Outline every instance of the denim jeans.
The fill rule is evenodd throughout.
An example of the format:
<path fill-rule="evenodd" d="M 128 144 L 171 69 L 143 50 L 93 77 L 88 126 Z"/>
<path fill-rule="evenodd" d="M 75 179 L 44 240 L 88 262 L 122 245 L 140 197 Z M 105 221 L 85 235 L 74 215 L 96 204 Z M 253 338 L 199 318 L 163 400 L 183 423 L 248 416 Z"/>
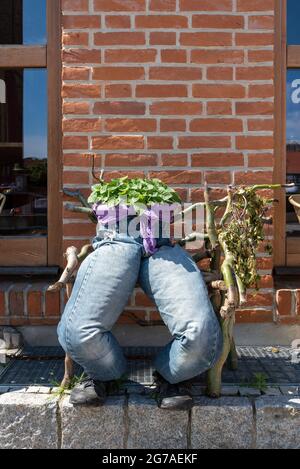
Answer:
<path fill-rule="evenodd" d="M 176 244 L 173 248 L 169 243 L 164 243 L 155 254 L 145 258 L 141 241 L 126 236 L 116 234 L 114 239 L 94 239 L 95 251 L 84 260 L 79 269 L 71 296 L 67 303 L 58 328 L 59 341 L 66 352 L 78 363 L 82 366 L 87 375 L 96 380 L 108 381 L 120 378 L 127 371 L 127 364 L 121 348 L 110 331 L 125 307 L 137 281 L 143 289 L 154 301 L 164 322 L 172 335 L 172 339 L 155 358 L 154 367 L 169 383 L 177 383 L 194 377 L 210 368 L 219 357 L 222 346 L 222 336 L 219 324 L 209 299 L 205 283 L 199 269 L 187 252 Z"/>

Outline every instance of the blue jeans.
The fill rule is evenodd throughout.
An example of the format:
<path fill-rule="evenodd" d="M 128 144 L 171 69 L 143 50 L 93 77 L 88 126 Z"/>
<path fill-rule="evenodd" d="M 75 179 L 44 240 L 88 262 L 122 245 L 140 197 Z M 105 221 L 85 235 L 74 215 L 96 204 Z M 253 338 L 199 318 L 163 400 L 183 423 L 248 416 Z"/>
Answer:
<path fill-rule="evenodd" d="M 82 366 L 87 375 L 96 380 L 108 381 L 120 378 L 126 372 L 127 364 L 121 348 L 110 331 L 125 307 L 137 281 L 143 289 L 156 304 L 162 318 L 173 338 L 156 357 L 154 364 L 158 372 L 170 383 L 177 383 L 194 377 L 210 368 L 219 357 L 222 346 L 222 336 L 220 326 L 213 310 L 201 272 L 187 252 L 177 245 L 173 247 L 168 243 L 160 247 L 158 251 L 150 257 L 145 257 L 141 242 L 127 236 L 116 235 L 114 239 L 102 240 L 94 243 L 95 251 L 84 260 L 79 269 L 71 296 L 67 303 L 58 328 L 59 342 L 67 353 Z"/>

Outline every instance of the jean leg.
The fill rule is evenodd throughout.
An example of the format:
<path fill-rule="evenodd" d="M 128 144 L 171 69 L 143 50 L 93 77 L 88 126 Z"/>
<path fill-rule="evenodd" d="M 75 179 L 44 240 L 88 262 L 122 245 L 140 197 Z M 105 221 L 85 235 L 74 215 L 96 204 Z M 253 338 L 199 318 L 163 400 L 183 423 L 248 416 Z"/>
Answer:
<path fill-rule="evenodd" d="M 76 362 L 80 364 L 91 378 L 103 381 L 107 381 L 119 378 L 126 370 L 126 361 L 121 348 L 110 331 L 126 305 L 136 283 L 140 265 L 141 255 L 141 247 L 136 244 L 113 241 L 102 245 L 87 257 L 80 266 L 70 298 L 67 303 L 58 328 L 59 341 L 64 349 Z"/>
<path fill-rule="evenodd" d="M 201 273 L 197 266 L 187 252 L 177 245 L 173 247 L 165 246 L 161 247 L 158 252 L 149 258 L 142 259 L 139 277 L 139 282 L 143 289 L 155 302 L 163 320 L 173 336 L 173 340 L 163 348 L 156 358 L 155 365 L 159 373 L 170 383 L 175 383 L 192 378 L 210 368 L 218 358 L 222 348 L 222 338 L 219 324 L 209 299 L 207 289 Z"/>

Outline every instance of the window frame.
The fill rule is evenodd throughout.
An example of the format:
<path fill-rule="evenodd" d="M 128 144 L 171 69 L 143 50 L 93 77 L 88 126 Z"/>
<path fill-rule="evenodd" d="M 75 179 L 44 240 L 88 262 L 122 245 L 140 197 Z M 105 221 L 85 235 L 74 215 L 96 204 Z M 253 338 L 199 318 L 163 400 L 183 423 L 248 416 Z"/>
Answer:
<path fill-rule="evenodd" d="M 0 236 L 1 265 L 10 266 L 37 266 L 35 267 L 62 265 L 62 216 L 61 212 L 62 196 L 62 136 L 61 121 L 62 117 L 61 104 L 61 58 L 60 54 L 61 36 L 61 0 L 47 0 L 47 45 L 0 45 L 0 68 L 46 68 L 48 77 L 47 91 L 48 95 L 48 135 L 47 139 L 48 147 L 48 181 L 47 185 L 48 211 L 48 228 L 46 237 L 14 236 Z"/>

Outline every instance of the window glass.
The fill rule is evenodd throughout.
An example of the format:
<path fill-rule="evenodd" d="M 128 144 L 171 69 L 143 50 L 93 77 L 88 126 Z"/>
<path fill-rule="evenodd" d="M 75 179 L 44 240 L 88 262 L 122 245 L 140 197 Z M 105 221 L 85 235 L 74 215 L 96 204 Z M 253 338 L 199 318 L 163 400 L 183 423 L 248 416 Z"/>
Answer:
<path fill-rule="evenodd" d="M 0 235 L 37 235 L 46 234 L 47 230 L 47 73 L 46 69 L 4 70 L 0 68 L 0 221 Z"/>
<path fill-rule="evenodd" d="M 25 45 L 36 44 L 46 44 L 46 0 L 0 0 L 0 45 L 21 44 Z"/>
<path fill-rule="evenodd" d="M 287 171 L 288 177 L 291 182 L 295 179 L 299 179 L 299 185 L 300 183 L 300 69 L 289 69 L 287 72 L 287 120 L 286 124 L 287 156 Z"/>
<path fill-rule="evenodd" d="M 287 41 L 290 45 L 294 44 L 295 45 L 300 44 L 300 30 L 299 26 L 300 10 L 300 0 L 287 0 Z"/>

